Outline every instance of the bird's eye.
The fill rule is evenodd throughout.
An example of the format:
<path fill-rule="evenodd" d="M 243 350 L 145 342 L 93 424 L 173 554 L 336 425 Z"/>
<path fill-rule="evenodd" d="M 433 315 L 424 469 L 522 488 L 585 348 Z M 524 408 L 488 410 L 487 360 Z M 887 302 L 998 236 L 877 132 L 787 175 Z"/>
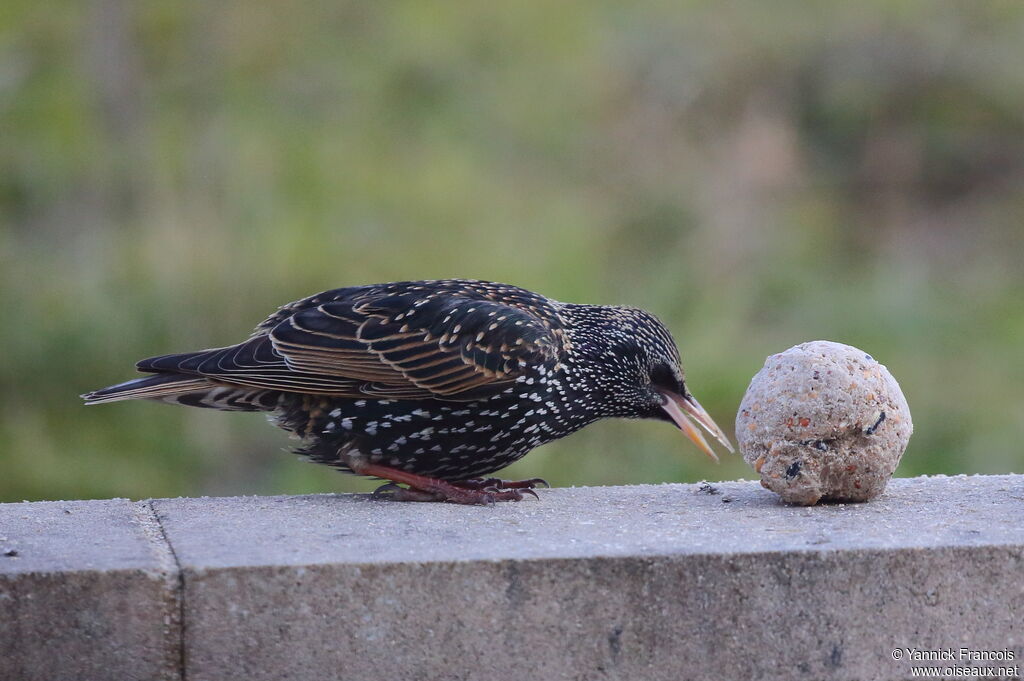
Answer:
<path fill-rule="evenodd" d="M 650 378 L 652 385 L 657 388 L 674 392 L 679 391 L 679 382 L 671 368 L 663 364 L 657 366 L 651 371 Z"/>

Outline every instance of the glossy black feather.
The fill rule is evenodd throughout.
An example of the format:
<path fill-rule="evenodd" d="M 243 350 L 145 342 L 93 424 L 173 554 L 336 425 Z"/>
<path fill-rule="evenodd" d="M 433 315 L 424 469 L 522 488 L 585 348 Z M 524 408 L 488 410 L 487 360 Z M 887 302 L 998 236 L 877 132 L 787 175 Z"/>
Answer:
<path fill-rule="evenodd" d="M 233 346 L 143 359 L 136 367 L 154 374 L 140 390 L 117 385 L 85 396 L 89 403 L 138 397 L 227 410 L 267 410 L 276 423 L 304 438 L 303 452 L 315 460 L 346 469 L 361 461 L 452 480 L 488 474 L 511 463 L 539 444 L 564 436 L 604 416 L 659 417 L 661 410 L 649 376 L 667 374 L 682 388 L 682 371 L 672 337 L 658 320 L 641 309 L 563 304 L 517 287 L 481 281 L 444 280 L 391 283 L 330 290 L 284 306 L 261 323 L 247 340 Z"/>
<path fill-rule="evenodd" d="M 260 326 L 253 337 L 237 346 L 147 359 L 136 364 L 140 370 L 192 374 L 263 389 L 336 395 L 453 396 L 491 384 L 496 386 L 520 376 L 532 364 L 555 364 L 562 350 L 562 323 L 550 302 L 520 289 L 468 281 L 461 288 L 450 281 L 427 287 L 428 282 L 407 282 L 374 287 L 356 287 L 326 292 L 283 308 Z M 494 299 L 508 293 L 503 302 Z"/>

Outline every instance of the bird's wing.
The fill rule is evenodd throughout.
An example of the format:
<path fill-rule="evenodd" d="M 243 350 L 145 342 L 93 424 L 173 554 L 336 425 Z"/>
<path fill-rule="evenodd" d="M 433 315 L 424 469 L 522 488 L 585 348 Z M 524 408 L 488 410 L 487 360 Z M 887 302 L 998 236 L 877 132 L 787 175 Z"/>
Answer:
<path fill-rule="evenodd" d="M 336 395 L 405 398 L 457 398 L 477 395 L 515 379 L 533 365 L 556 366 L 566 349 L 567 341 L 557 309 L 547 299 L 517 288 L 479 282 L 417 282 L 331 291 L 285 307 L 266 321 L 248 341 L 233 347 L 143 361 L 138 368 L 153 371 L 182 371 L 261 388 Z"/>

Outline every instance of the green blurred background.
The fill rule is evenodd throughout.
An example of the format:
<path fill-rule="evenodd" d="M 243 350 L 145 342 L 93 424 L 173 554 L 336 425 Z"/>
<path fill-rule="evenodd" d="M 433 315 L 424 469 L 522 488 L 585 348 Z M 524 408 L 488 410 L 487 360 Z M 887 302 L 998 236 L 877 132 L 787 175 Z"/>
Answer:
<path fill-rule="evenodd" d="M 277 305 L 330 287 L 401 279 L 463 277 L 505 280 L 565 301 L 627 304 L 651 309 L 666 321 L 680 343 L 694 393 L 728 431 L 747 383 L 768 355 L 805 340 L 825 338 L 857 345 L 882 360 L 903 384 L 917 428 L 898 474 L 1024 472 L 1024 6 L 1018 2 L 765 2 L 267 3 L 104 0 L 48 3 L 5 0 L 0 18 L 0 500 L 365 490 L 374 484 L 296 460 L 286 436 L 254 414 L 228 414 L 140 402 L 85 408 L 77 394 L 132 377 L 138 357 L 236 342 Z M 606 421 L 532 453 L 506 474 L 545 477 L 558 486 L 754 477 L 736 455 L 715 466 L 666 423 Z"/>

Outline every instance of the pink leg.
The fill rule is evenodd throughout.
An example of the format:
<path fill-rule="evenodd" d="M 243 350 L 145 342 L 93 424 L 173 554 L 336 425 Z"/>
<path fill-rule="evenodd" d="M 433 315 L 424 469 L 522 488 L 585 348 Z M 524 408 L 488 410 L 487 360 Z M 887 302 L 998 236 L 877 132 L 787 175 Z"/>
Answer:
<path fill-rule="evenodd" d="M 374 493 L 401 501 L 448 501 L 453 503 L 490 505 L 498 501 L 520 501 L 524 495 L 516 488 L 510 489 L 484 488 L 476 489 L 461 487 L 439 479 L 423 476 L 376 464 L 356 463 L 350 467 L 357 474 L 370 476 L 408 485 L 408 490 L 400 488 L 395 489 L 390 485 L 384 485 Z M 536 496 L 532 489 L 525 488 L 527 492 Z"/>

